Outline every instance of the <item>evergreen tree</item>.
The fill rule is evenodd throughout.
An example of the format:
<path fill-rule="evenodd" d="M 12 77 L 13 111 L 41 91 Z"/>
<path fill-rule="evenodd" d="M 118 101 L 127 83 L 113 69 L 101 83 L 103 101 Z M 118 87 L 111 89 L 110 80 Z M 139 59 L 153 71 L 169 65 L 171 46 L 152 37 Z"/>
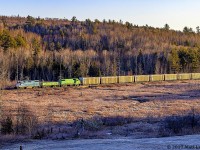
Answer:
<path fill-rule="evenodd" d="M 177 73 L 179 71 L 180 67 L 179 62 L 180 62 L 178 53 L 176 49 L 172 49 L 171 55 L 170 55 L 169 59 L 171 71 L 174 73 Z"/>
<path fill-rule="evenodd" d="M 15 37 L 17 47 L 25 47 L 27 44 L 25 38 L 18 34 L 17 37 Z"/>
<path fill-rule="evenodd" d="M 15 47 L 17 46 L 15 39 L 10 35 L 9 31 L 5 30 L 1 33 L 0 34 L 0 46 L 4 48 L 4 51 L 8 50 L 8 48 Z"/>
<path fill-rule="evenodd" d="M 190 72 L 194 72 L 198 69 L 199 63 L 199 56 L 200 58 L 198 51 L 196 50 L 191 49 L 189 53 L 189 57 L 191 66 Z"/>
<path fill-rule="evenodd" d="M 101 76 L 100 69 L 97 65 L 93 64 L 95 65 L 91 65 L 89 69 L 88 75 L 91 77 L 97 77 Z"/>
<path fill-rule="evenodd" d="M 33 54 L 34 56 L 38 56 L 39 52 L 40 54 L 41 49 L 40 45 L 40 41 L 35 38 L 33 38 L 32 42 L 32 46 Z"/>
<path fill-rule="evenodd" d="M 80 63 L 75 63 L 72 68 L 72 77 L 77 78 L 82 76 L 82 71 L 81 70 Z"/>
<path fill-rule="evenodd" d="M 200 27 L 198 26 L 197 25 L 196 30 L 197 34 L 199 34 L 200 32 Z"/>
<path fill-rule="evenodd" d="M 180 49 L 178 53 L 178 54 L 180 61 L 180 65 L 183 72 L 187 71 L 186 70 L 186 68 L 190 61 L 190 56 L 187 49 Z"/>
<path fill-rule="evenodd" d="M 170 28 L 171 27 L 167 24 L 165 24 L 164 27 L 165 30 L 169 30 Z"/>
<path fill-rule="evenodd" d="M 35 24 L 35 20 L 32 16 L 28 15 L 27 18 L 27 19 L 26 23 L 30 25 L 34 25 Z"/>

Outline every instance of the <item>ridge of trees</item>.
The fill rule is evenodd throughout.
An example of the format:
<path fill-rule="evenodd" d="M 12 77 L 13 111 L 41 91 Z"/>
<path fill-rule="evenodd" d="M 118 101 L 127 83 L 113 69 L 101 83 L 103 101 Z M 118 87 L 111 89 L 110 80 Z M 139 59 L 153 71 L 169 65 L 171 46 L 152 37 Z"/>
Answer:
<path fill-rule="evenodd" d="M 198 26 L 195 33 L 192 28 L 185 27 L 182 32 L 171 30 L 169 25 L 165 24 L 162 28 L 154 28 L 147 25 L 139 27 L 128 22 L 123 23 L 121 20 L 118 22 L 114 20 L 103 21 L 86 19 L 85 21 L 79 21 L 75 16 L 70 20 L 66 19 L 36 18 L 30 16 L 26 17 L 12 17 L 0 16 L 0 77 L 6 79 L 17 80 L 27 78 L 31 79 L 56 80 L 59 78 L 87 76 L 129 75 L 136 74 L 156 74 L 167 73 L 190 72 L 196 72 L 200 70 L 200 30 Z"/>

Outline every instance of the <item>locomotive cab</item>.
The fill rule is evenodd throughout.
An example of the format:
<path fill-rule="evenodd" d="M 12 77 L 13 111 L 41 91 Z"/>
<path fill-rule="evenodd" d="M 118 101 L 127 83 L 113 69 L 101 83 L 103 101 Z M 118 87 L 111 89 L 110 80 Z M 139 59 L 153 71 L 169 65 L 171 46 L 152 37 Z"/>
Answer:
<path fill-rule="evenodd" d="M 16 88 L 29 88 L 40 87 L 40 81 L 38 80 L 25 80 L 21 81 L 18 81 L 16 85 Z"/>

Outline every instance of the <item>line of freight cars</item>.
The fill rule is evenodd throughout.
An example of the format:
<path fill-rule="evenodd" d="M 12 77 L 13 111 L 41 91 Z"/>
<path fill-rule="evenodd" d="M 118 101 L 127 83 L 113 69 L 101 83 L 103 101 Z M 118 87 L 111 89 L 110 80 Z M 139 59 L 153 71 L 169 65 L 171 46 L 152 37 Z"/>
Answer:
<path fill-rule="evenodd" d="M 64 79 L 60 80 L 57 82 L 41 82 L 38 80 L 18 81 L 16 85 L 17 88 L 25 88 L 42 87 L 46 87 L 63 86 L 74 85 L 72 86 L 85 85 L 94 85 L 105 84 L 124 83 L 132 83 L 147 82 L 162 81 L 166 81 L 185 80 L 191 80 L 200 79 L 200 73 L 184 73 L 182 74 L 166 74 L 148 75 L 144 75 L 124 76 L 120 76 L 100 77 L 85 77 L 69 79 Z"/>
<path fill-rule="evenodd" d="M 163 81 L 167 81 L 184 80 L 191 80 L 200 79 L 200 73 L 185 73 L 181 74 L 165 74 L 147 75 L 143 75 L 125 76 L 120 76 L 102 77 L 96 77 L 80 78 L 82 86 L 83 85 L 92 85 L 105 84 L 122 83 L 133 83 L 146 82 Z"/>

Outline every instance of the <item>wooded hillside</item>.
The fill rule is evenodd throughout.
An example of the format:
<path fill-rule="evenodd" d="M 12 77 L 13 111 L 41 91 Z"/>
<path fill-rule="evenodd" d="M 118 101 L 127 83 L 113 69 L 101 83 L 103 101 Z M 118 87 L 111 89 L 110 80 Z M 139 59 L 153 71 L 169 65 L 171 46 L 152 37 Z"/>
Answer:
<path fill-rule="evenodd" d="M 140 27 L 127 22 L 123 23 L 122 21 L 117 22 L 113 20 L 104 21 L 86 19 L 85 21 L 79 21 L 75 16 L 71 20 L 63 19 L 55 19 L 45 18 L 47 19 L 35 18 L 29 16 L 25 18 L 21 17 L 10 17 L 0 16 L 0 78 L 12 80 L 32 79 L 47 80 L 58 80 L 60 77 L 65 78 L 85 76 L 99 76 L 145 74 L 160 74 L 167 73 L 190 72 L 200 72 L 200 38 L 199 27 L 197 27 L 195 32 L 190 28 L 186 27 L 181 31 L 170 30 L 170 26 L 166 24 L 163 28 L 154 28 L 147 25 Z"/>

